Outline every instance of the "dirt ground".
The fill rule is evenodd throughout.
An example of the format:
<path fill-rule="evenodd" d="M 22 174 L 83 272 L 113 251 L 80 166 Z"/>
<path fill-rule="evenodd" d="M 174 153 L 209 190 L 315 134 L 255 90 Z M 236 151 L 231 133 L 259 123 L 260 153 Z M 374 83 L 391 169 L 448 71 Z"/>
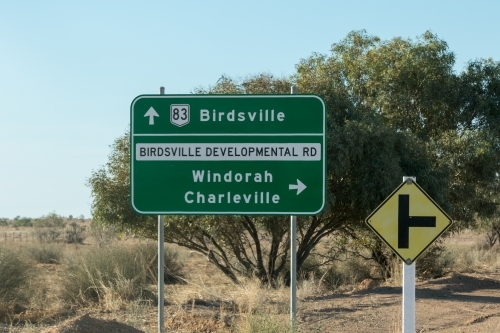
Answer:
<path fill-rule="evenodd" d="M 465 274 L 452 273 L 440 278 L 416 282 L 416 332 L 476 332 L 487 333 L 500 332 L 500 272 L 497 265 L 478 269 L 475 273 Z M 401 332 L 402 294 L 402 287 L 381 286 L 376 288 L 360 290 L 342 294 L 334 294 L 310 298 L 303 302 L 303 309 L 299 315 L 300 328 L 307 332 L 351 332 L 355 333 L 368 332 Z M 447 243 L 459 245 L 469 245 L 481 240 L 477 236 L 469 233 L 463 233 L 448 239 Z"/>
<path fill-rule="evenodd" d="M 440 278 L 419 283 L 416 287 L 416 332 L 500 332 L 500 273 L 492 274 L 453 274 Z M 378 287 L 373 289 L 357 291 L 345 294 L 335 294 L 310 298 L 303 304 L 304 309 L 300 314 L 300 326 L 304 331 L 341 332 L 401 332 L 402 292 L 401 287 Z"/>

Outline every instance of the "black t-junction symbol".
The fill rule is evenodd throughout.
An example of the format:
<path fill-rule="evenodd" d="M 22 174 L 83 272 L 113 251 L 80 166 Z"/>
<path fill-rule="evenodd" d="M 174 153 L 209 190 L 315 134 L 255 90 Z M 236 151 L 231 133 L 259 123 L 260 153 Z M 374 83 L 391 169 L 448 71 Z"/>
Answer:
<path fill-rule="evenodd" d="M 409 216 L 409 195 L 405 194 L 399 194 L 398 221 L 398 248 L 409 248 L 409 227 L 436 227 L 436 216 Z"/>

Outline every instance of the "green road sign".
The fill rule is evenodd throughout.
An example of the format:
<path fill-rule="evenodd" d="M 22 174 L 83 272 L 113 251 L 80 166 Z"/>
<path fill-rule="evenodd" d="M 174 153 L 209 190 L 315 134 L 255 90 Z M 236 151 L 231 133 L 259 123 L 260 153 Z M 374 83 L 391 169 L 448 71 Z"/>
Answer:
<path fill-rule="evenodd" d="M 171 214 L 176 215 L 205 214 L 238 215 L 242 214 L 261 215 L 311 215 L 319 213 L 324 208 L 326 167 L 325 158 L 325 104 L 319 97 L 312 95 L 141 95 L 134 99 L 131 105 L 131 128 L 130 133 L 131 155 L 131 203 L 134 210 L 142 214 Z"/>

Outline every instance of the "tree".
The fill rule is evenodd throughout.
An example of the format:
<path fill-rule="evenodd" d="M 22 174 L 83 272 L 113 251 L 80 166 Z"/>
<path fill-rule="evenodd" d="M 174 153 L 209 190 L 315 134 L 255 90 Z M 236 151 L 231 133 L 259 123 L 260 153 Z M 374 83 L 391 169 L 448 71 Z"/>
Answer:
<path fill-rule="evenodd" d="M 461 129 L 473 131 L 482 130 L 488 130 L 495 134 L 497 140 L 500 136 L 500 62 L 495 62 L 491 59 L 478 59 L 480 60 L 470 61 L 464 71 L 459 76 L 458 98 L 460 107 L 461 108 L 459 122 Z"/>
<path fill-rule="evenodd" d="M 362 226 L 365 217 L 399 182 L 404 174 L 420 175 L 423 171 L 432 176 L 431 163 L 425 160 L 425 153 L 415 143 L 416 138 L 406 133 L 397 133 L 385 124 L 380 116 L 366 108 L 348 101 L 347 105 L 352 116 L 350 121 L 341 123 L 334 121 L 336 109 L 329 109 L 328 150 L 328 164 L 331 165 L 328 176 L 328 205 L 324 212 L 316 216 L 299 218 L 297 227 L 298 233 L 297 267 L 300 268 L 319 242 L 327 236 L 344 228 L 352 230 Z M 288 217 L 212 216 L 184 216 L 180 217 L 167 217 L 165 223 L 165 240 L 201 252 L 233 281 L 238 282 L 241 275 L 258 277 L 263 283 L 273 283 L 281 277 L 288 277 L 289 243 L 289 226 Z M 128 139 L 126 135 L 115 142 L 107 167 L 94 172 L 89 181 L 94 193 L 93 217 L 98 221 L 111 224 L 119 224 L 123 227 L 132 229 L 145 235 L 155 235 L 156 219 L 136 215 L 128 205 L 129 193 L 128 163 L 129 159 Z M 241 82 L 223 77 L 214 87 L 198 92 L 213 93 L 288 93 L 291 83 L 283 79 L 275 79 L 269 75 L 263 74 L 247 78 Z"/>
<path fill-rule="evenodd" d="M 97 223 L 102 223 L 103 225 L 116 226 L 122 231 L 132 231 L 145 237 L 153 237 L 156 231 L 156 219 L 152 217 L 136 214 L 132 209 L 130 205 L 130 167 L 129 162 L 130 158 L 129 133 L 127 132 L 122 136 L 117 138 L 111 146 L 111 153 L 105 166 L 93 171 L 86 184 L 92 189 L 93 201 L 91 209 L 93 220 Z"/>
<path fill-rule="evenodd" d="M 475 214 L 493 212 L 495 204 L 487 194 L 498 190 L 498 178 L 500 157 L 497 130 L 497 63 L 471 67 L 469 75 L 456 75 L 453 71 L 454 56 L 445 43 L 428 31 L 415 42 L 398 38 L 386 42 L 361 31 L 351 33 L 341 42 L 333 45 L 331 56 L 315 54 L 297 64 L 297 73 L 290 78 L 275 78 L 268 73 L 237 80 L 224 76 L 212 87 L 195 89 L 195 93 L 228 94 L 288 94 L 293 81 L 301 93 L 315 93 L 325 100 L 327 108 L 327 204 L 324 211 L 315 216 L 299 218 L 297 224 L 297 269 L 301 268 L 314 251 L 317 244 L 326 237 L 340 233 L 370 248 L 373 259 L 383 266 L 391 259 L 366 231 L 363 219 L 400 183 L 403 175 L 416 176 L 419 183 L 434 200 L 457 220 L 458 227 L 469 225 Z M 234 282 L 238 282 L 241 275 L 258 277 L 262 282 L 272 284 L 280 278 L 288 276 L 288 217 L 210 216 L 172 216 L 165 220 L 165 240 L 202 253 Z M 114 142 L 107 166 L 93 172 L 88 182 L 94 197 L 91 214 L 96 222 L 119 227 L 149 237 L 156 236 L 156 218 L 135 214 L 129 204 L 129 139 L 127 133 Z M 474 98 L 482 102 L 481 114 L 468 104 Z M 466 83 L 479 81 L 489 89 L 475 90 Z M 471 97 L 465 100 L 458 91 L 467 91 Z M 483 119 L 484 125 L 476 126 Z"/>
<path fill-rule="evenodd" d="M 415 42 L 398 38 L 383 42 L 377 37 L 367 35 L 365 31 L 350 32 L 345 39 L 334 45 L 330 56 L 314 54 L 309 58 L 301 61 L 297 68 L 296 80 L 301 91 L 315 91 L 327 96 L 328 104 L 333 107 L 338 124 L 353 118 L 347 104 L 352 103 L 374 111 L 383 118 L 383 122 L 395 131 L 413 134 L 432 160 L 433 168 L 448 185 L 448 189 L 441 187 L 433 197 L 457 222 L 454 229 L 470 226 L 476 213 L 485 215 L 492 214 L 495 206 L 489 193 L 498 191 L 498 178 L 500 167 L 500 65 L 492 60 L 478 60 L 469 63 L 464 72 L 457 75 L 453 70 L 454 56 L 445 42 L 428 31 Z"/>

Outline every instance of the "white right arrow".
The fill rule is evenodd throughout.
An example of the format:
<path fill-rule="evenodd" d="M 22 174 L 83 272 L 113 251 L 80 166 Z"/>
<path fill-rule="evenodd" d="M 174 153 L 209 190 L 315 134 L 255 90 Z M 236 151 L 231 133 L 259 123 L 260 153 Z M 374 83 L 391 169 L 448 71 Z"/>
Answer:
<path fill-rule="evenodd" d="M 153 107 L 150 107 L 149 109 L 144 116 L 145 117 L 149 117 L 149 125 L 154 125 L 154 117 L 159 117 L 158 113 L 155 111 Z"/>
<path fill-rule="evenodd" d="M 289 184 L 289 190 L 297 190 L 297 195 L 301 193 L 307 186 L 303 184 L 300 180 L 297 179 L 297 184 Z"/>

